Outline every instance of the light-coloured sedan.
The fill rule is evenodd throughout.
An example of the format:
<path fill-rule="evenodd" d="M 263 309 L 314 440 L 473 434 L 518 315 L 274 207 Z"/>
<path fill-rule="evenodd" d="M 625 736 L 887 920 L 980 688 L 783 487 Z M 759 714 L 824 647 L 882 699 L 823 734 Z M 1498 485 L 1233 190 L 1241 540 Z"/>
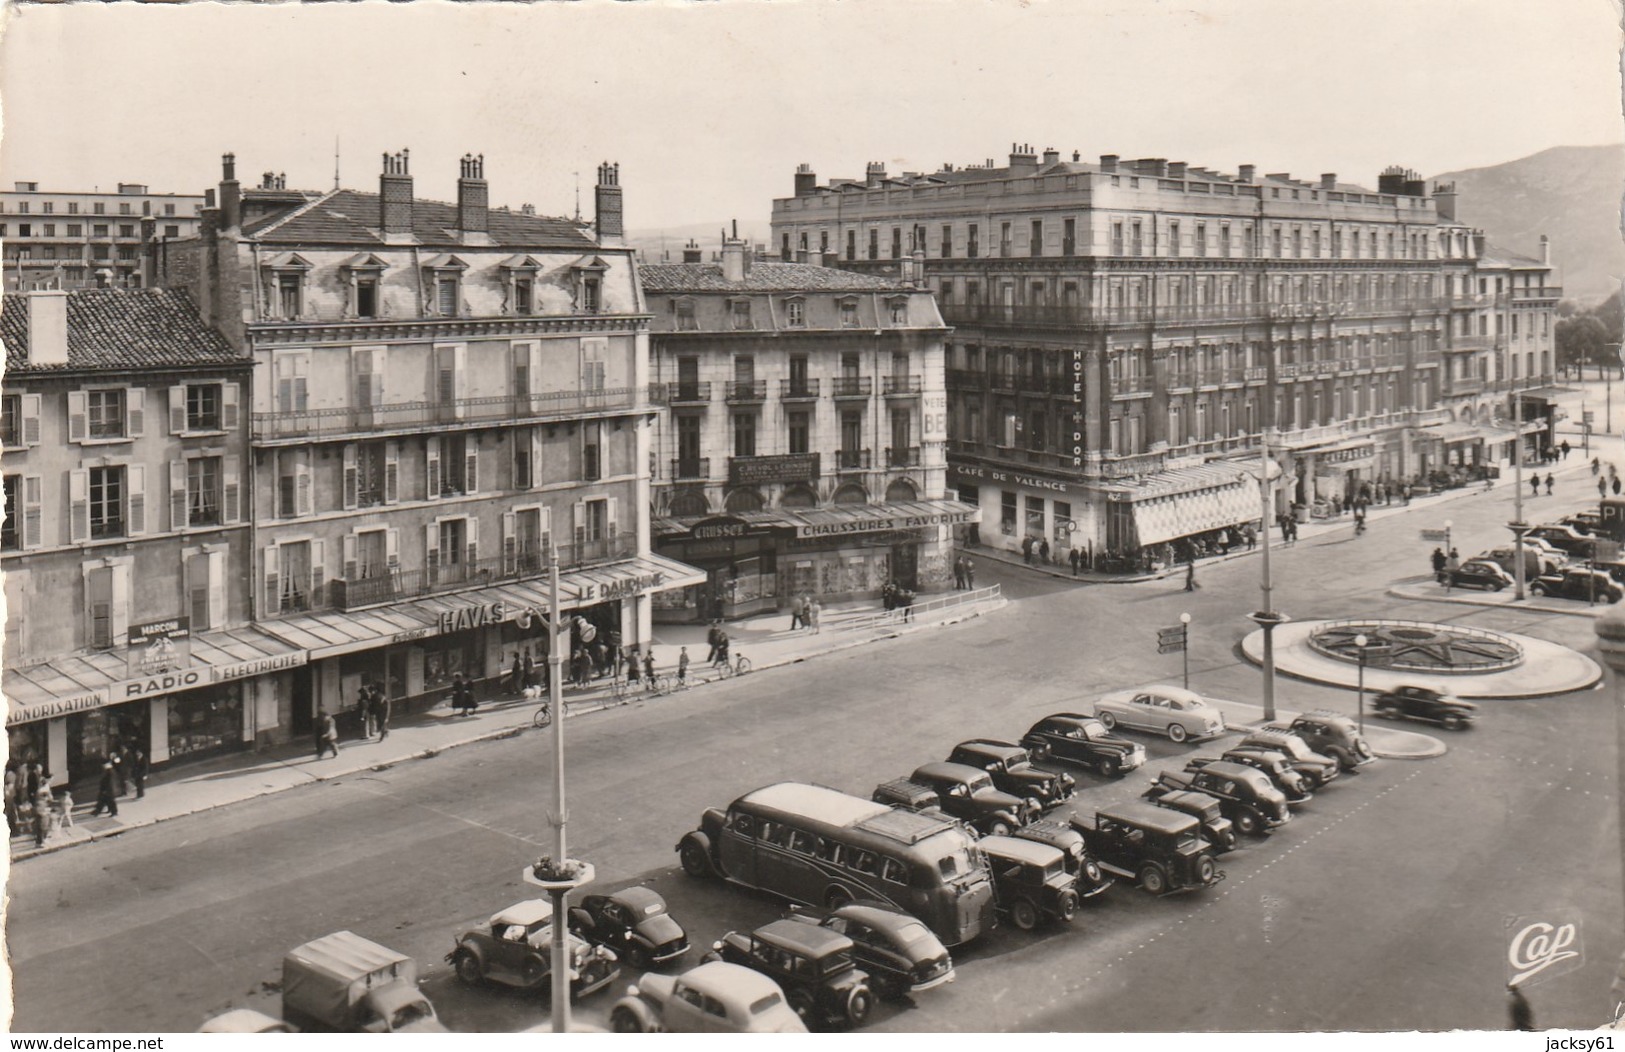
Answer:
<path fill-rule="evenodd" d="M 1176 686 L 1154 685 L 1148 687 L 1112 692 L 1103 696 L 1095 703 L 1094 714 L 1108 730 L 1121 726 L 1165 735 L 1174 742 L 1214 737 L 1224 732 L 1225 726 L 1222 714 L 1194 692 Z"/>
<path fill-rule="evenodd" d="M 611 1011 L 611 1026 L 616 1033 L 667 1032 L 761 1033 L 806 1032 L 804 1023 L 786 1001 L 779 986 L 772 979 L 748 968 L 723 961 L 706 962 L 677 977 L 651 972 L 630 988 Z"/>

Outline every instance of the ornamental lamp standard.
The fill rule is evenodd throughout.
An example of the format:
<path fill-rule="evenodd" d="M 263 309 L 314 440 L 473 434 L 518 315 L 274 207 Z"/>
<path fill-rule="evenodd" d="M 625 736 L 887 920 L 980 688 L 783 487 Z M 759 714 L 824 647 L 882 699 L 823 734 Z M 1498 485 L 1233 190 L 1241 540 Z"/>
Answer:
<path fill-rule="evenodd" d="M 1359 731 L 1363 737 L 1364 731 L 1364 677 L 1367 658 L 1367 647 L 1370 641 L 1366 635 L 1362 633 L 1356 635 L 1354 642 L 1357 649 L 1358 669 L 1357 703 L 1358 723 Z"/>
<path fill-rule="evenodd" d="M 1179 618 L 1182 630 L 1182 640 L 1181 645 L 1183 664 L 1183 688 L 1189 690 L 1190 683 L 1189 666 L 1189 628 L 1192 618 L 1190 613 L 1182 612 Z"/>
<path fill-rule="evenodd" d="M 1265 721 L 1275 720 L 1275 668 L 1273 630 L 1288 620 L 1287 616 L 1272 609 L 1271 548 L 1272 488 L 1269 470 L 1271 463 L 1269 451 L 1269 426 L 1261 427 L 1260 482 L 1262 548 L 1261 577 L 1262 609 L 1250 613 L 1248 617 L 1263 630 L 1263 639 L 1261 669 L 1262 675 L 1262 699 Z"/>

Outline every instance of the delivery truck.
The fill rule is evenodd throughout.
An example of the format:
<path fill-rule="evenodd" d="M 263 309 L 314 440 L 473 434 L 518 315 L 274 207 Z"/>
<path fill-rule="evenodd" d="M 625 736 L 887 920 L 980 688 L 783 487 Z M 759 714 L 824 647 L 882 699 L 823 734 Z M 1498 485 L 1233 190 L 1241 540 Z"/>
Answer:
<path fill-rule="evenodd" d="M 289 952 L 283 960 L 283 1018 L 303 1030 L 385 1033 L 396 1032 L 446 1032 L 433 1007 L 417 986 L 417 966 L 413 959 L 345 930 L 309 942 Z"/>

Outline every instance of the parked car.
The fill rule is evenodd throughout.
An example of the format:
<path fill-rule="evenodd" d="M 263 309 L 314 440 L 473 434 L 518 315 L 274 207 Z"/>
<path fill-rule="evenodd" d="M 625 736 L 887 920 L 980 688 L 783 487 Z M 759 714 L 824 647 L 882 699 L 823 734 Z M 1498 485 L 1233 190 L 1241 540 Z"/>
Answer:
<path fill-rule="evenodd" d="M 1541 524 L 1528 530 L 1525 536 L 1543 541 L 1557 549 L 1571 554 L 1589 539 L 1585 535 L 1566 525 L 1554 524 Z"/>
<path fill-rule="evenodd" d="M 1006 834 L 1030 821 L 1040 813 L 1039 801 L 1030 797 L 1018 797 L 997 789 L 989 775 L 981 769 L 960 764 L 943 762 L 922 765 L 909 776 L 909 781 L 925 786 L 936 792 L 942 810 L 949 815 L 964 820 L 981 834 Z"/>
<path fill-rule="evenodd" d="M 1287 756 L 1293 768 L 1303 774 L 1312 788 L 1318 790 L 1337 778 L 1340 772 L 1340 766 L 1336 760 L 1312 750 L 1304 740 L 1295 734 L 1280 730 L 1260 729 L 1253 731 L 1244 737 L 1239 744 L 1243 746 L 1257 746 L 1283 753 Z"/>
<path fill-rule="evenodd" d="M 1558 520 L 1559 524 L 1572 528 L 1575 532 L 1588 536 L 1600 534 L 1603 527 L 1603 521 L 1600 513 L 1592 511 L 1581 511 L 1563 517 Z"/>
<path fill-rule="evenodd" d="M 677 1033 L 805 1033 L 807 1028 L 794 1010 L 790 1008 L 779 986 L 771 978 L 750 968 L 713 960 L 675 977 L 651 972 L 630 988 L 611 1010 L 610 1023 L 614 1033 L 672 1032 Z"/>
<path fill-rule="evenodd" d="M 239 1008 L 226 1011 L 207 1020 L 200 1027 L 198 1033 L 290 1033 L 298 1031 L 284 1021 L 253 1009 Z"/>
<path fill-rule="evenodd" d="M 1173 790 L 1156 795 L 1147 794 L 1147 798 L 1156 805 L 1190 815 L 1200 822 L 1203 837 L 1212 845 L 1216 853 L 1227 853 L 1240 845 L 1233 823 L 1223 815 L 1220 801 L 1204 792 Z"/>
<path fill-rule="evenodd" d="M 1016 838 L 1030 840 L 1057 848 L 1062 852 L 1069 873 L 1073 876 L 1079 899 L 1086 899 L 1101 894 L 1114 883 L 1114 878 L 1104 872 L 1096 861 L 1089 857 L 1087 846 L 1081 834 L 1065 823 L 1051 818 L 1046 818 L 1031 823 L 1010 834 Z"/>
<path fill-rule="evenodd" d="M 1559 573 L 1539 576 L 1529 587 L 1530 593 L 1541 596 L 1552 596 L 1585 601 L 1595 601 L 1615 603 L 1625 594 L 1625 590 L 1605 572 L 1580 566 L 1569 566 Z"/>
<path fill-rule="evenodd" d="M 1037 799 L 1043 809 L 1053 808 L 1072 796 L 1076 781 L 1067 773 L 1046 771 L 1033 765 L 1028 751 L 1025 747 L 1002 741 L 987 739 L 974 739 L 957 744 L 947 759 L 951 762 L 980 768 L 989 774 L 997 788 L 1018 797 Z"/>
<path fill-rule="evenodd" d="M 996 907 L 1023 931 L 1033 930 L 1042 919 L 1067 925 L 1074 919 L 1079 903 L 1075 879 L 1067 870 L 1063 853 L 1057 848 L 1030 840 L 1004 836 L 986 836 L 979 841 L 978 847 L 987 858 L 993 875 Z"/>
<path fill-rule="evenodd" d="M 1254 768 L 1226 761 L 1207 760 L 1202 766 L 1188 766 L 1184 774 L 1164 771 L 1143 795 L 1154 801 L 1175 791 L 1198 791 L 1216 799 L 1223 814 L 1229 818 L 1240 834 L 1262 836 L 1288 822 L 1291 816 L 1286 798 L 1264 773 Z"/>
<path fill-rule="evenodd" d="M 800 907 L 792 907 L 789 917 L 800 922 L 818 925 L 846 936 L 853 941 L 853 954 L 857 963 L 870 977 L 871 988 L 882 998 L 893 998 L 924 991 L 954 981 L 955 971 L 949 952 L 931 931 L 912 915 L 887 905 L 871 902 L 854 902 L 826 913 Z"/>
<path fill-rule="evenodd" d="M 435 1010 L 418 985 L 415 959 L 346 930 L 318 938 L 287 952 L 282 963 L 282 1014 L 287 1023 L 304 1031 L 334 1031 L 360 1033 L 445 1033 Z"/>
<path fill-rule="evenodd" d="M 1373 700 L 1373 710 L 1376 715 L 1388 717 L 1399 717 L 1434 722 L 1453 730 L 1466 729 L 1476 717 L 1478 706 L 1431 687 L 1416 685 L 1403 685 L 1392 690 L 1378 694 Z"/>
<path fill-rule="evenodd" d="M 1155 895 L 1211 886 L 1224 879 L 1224 873 L 1218 869 L 1211 846 L 1201 837 L 1199 821 L 1194 817 L 1136 801 L 1124 803 L 1097 811 L 1092 822 L 1075 816 L 1071 825 L 1084 836 L 1090 851 L 1106 871 L 1137 882 L 1145 890 Z"/>
<path fill-rule="evenodd" d="M 608 946 L 622 960 L 633 967 L 642 969 L 665 964 L 684 955 L 689 950 L 689 941 L 682 927 L 669 913 L 664 897 L 646 887 L 634 886 L 613 893 L 587 895 L 569 913 L 569 929 L 595 945 Z"/>
<path fill-rule="evenodd" d="M 1321 709 L 1303 713 L 1288 723 L 1274 723 L 1266 725 L 1266 729 L 1278 729 L 1294 734 L 1316 752 L 1334 758 L 1344 772 L 1356 770 L 1375 761 L 1376 755 L 1361 733 L 1355 719 L 1337 711 Z"/>
<path fill-rule="evenodd" d="M 1222 753 L 1219 760 L 1251 767 L 1265 774 L 1274 786 L 1281 791 L 1291 805 L 1307 803 L 1314 795 L 1306 776 L 1292 767 L 1290 758 L 1277 750 L 1239 745 Z M 1216 761 L 1208 757 L 1197 757 L 1188 761 L 1185 767 L 1186 772 L 1198 770 Z"/>
<path fill-rule="evenodd" d="M 1118 691 L 1106 694 L 1095 703 L 1095 715 L 1108 730 L 1121 726 L 1164 734 L 1175 743 L 1213 737 L 1225 732 L 1223 716 L 1197 693 L 1178 687 L 1158 685 L 1141 689 Z"/>
<path fill-rule="evenodd" d="M 860 1026 L 870 1016 L 876 1000 L 867 973 L 855 966 L 853 940 L 838 932 L 788 919 L 779 919 L 748 933 L 730 932 L 717 941 L 708 957 L 754 969 L 778 983 L 791 1007 L 806 1025 L 825 1024 Z"/>
<path fill-rule="evenodd" d="M 1144 746 L 1111 733 L 1099 719 L 1079 713 L 1064 712 L 1051 715 L 1037 722 L 1022 738 L 1021 744 L 1028 748 L 1035 759 L 1052 759 L 1092 767 L 1105 777 L 1118 777 L 1145 764 Z"/>
<path fill-rule="evenodd" d="M 1515 583 L 1513 575 L 1497 563 L 1488 559 L 1474 558 L 1462 563 L 1455 571 L 1449 571 L 1452 587 L 1466 587 L 1479 588 L 1489 591 L 1500 591 Z"/>
<path fill-rule="evenodd" d="M 1544 573 L 1557 573 L 1566 562 L 1566 557 L 1561 553 L 1534 542 L 1527 542 L 1524 547 L 1524 570 L 1526 582 Z M 1512 545 L 1489 548 L 1473 557 L 1473 561 L 1486 561 L 1495 563 L 1510 575 L 1515 575 L 1516 569 Z"/>
<path fill-rule="evenodd" d="M 471 985 L 489 981 L 527 991 L 547 991 L 551 989 L 552 965 L 552 906 L 545 898 L 521 901 L 493 915 L 487 925 L 466 930 L 458 937 L 454 949 L 445 956 L 461 980 Z M 574 977 L 571 983 L 571 996 L 579 999 L 612 983 L 620 973 L 616 952 L 604 946 L 593 946 L 578 935 L 566 934 Z"/>

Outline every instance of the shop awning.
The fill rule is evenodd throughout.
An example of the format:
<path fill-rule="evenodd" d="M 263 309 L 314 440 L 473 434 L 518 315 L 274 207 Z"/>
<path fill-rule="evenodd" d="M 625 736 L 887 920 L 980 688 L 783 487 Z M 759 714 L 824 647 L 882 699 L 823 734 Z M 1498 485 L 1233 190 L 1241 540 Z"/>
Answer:
<path fill-rule="evenodd" d="M 659 537 L 677 539 L 691 536 L 700 540 L 742 535 L 729 532 L 728 527 L 735 525 L 743 532 L 778 532 L 801 538 L 833 537 L 865 533 L 896 531 L 980 522 L 980 510 L 977 506 L 952 499 L 937 499 L 858 504 L 837 504 L 819 508 L 789 509 L 676 518 L 655 519 L 651 527 Z"/>
<path fill-rule="evenodd" d="M 1579 393 L 1579 389 L 1574 389 L 1557 386 L 1547 386 L 1521 391 L 1512 392 L 1516 397 L 1547 401 L 1552 401 L 1562 395 Z"/>
<path fill-rule="evenodd" d="M 6 668 L 1 681 L 7 702 L 7 726 L 30 722 L 243 678 L 306 664 L 307 651 L 249 626 L 233 629 L 200 633 L 189 639 L 189 655 L 174 669 L 154 674 L 133 674 L 128 650 L 113 650 L 63 657 L 25 668 Z"/>
<path fill-rule="evenodd" d="M 264 630 L 308 652 L 311 659 L 319 659 L 516 619 L 529 610 L 544 614 L 550 608 L 549 581 L 545 577 L 411 599 L 356 611 L 328 611 L 286 617 L 262 624 Z M 664 556 L 652 553 L 560 573 L 560 609 L 567 611 L 610 601 L 705 582 L 705 572 Z"/>
<path fill-rule="evenodd" d="M 1132 513 L 1138 542 L 1142 547 L 1237 524 L 1260 521 L 1262 510 L 1258 484 L 1259 460 L 1220 460 L 1157 473 L 1141 479 L 1137 484 L 1111 487 L 1110 499 L 1132 501 Z M 1270 478 L 1278 478 L 1281 472 L 1278 463 L 1270 462 Z"/>
<path fill-rule="evenodd" d="M 1477 425 L 1460 422 L 1446 422 L 1426 426 L 1420 429 L 1422 436 L 1441 440 L 1447 444 L 1452 444 L 1482 439 L 1486 437 L 1484 429 Z"/>

